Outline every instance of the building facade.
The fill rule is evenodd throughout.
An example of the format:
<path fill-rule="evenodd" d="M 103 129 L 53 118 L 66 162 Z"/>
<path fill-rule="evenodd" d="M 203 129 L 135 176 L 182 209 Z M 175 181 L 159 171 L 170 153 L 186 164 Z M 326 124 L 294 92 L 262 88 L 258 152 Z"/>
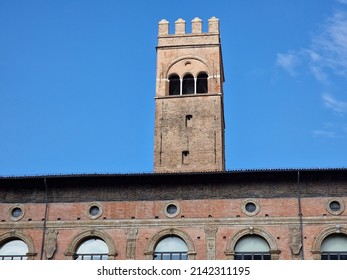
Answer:
<path fill-rule="evenodd" d="M 186 34 L 184 20 L 175 21 L 175 34 L 169 34 L 168 22 L 164 20 L 159 23 L 157 54 L 157 73 L 154 160 L 154 173 L 144 174 L 70 175 L 22 177 L 0 177 L 0 259 L 60 260 L 65 259 L 115 259 L 158 260 L 162 259 L 219 260 L 254 259 L 258 260 L 325 259 L 347 259 L 347 223 L 345 206 L 347 199 L 347 169 L 273 170 L 225 171 L 224 144 L 223 85 L 224 78 L 218 18 L 211 18 L 208 23 L 208 32 L 203 32 L 201 20 L 197 18 L 192 21 L 192 33 Z"/>

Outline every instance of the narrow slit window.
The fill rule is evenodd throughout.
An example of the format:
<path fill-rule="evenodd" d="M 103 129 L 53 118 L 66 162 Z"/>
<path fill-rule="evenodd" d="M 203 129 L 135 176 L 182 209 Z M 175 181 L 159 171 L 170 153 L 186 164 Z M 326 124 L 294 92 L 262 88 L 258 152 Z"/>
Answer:
<path fill-rule="evenodd" d="M 178 75 L 174 74 L 169 77 L 169 95 L 180 95 L 180 79 Z"/>
<path fill-rule="evenodd" d="M 192 117 L 194 116 L 190 115 L 186 115 L 185 120 L 185 126 L 188 127 L 192 127 Z"/>
<path fill-rule="evenodd" d="M 183 78 L 182 94 L 194 94 L 194 84 L 195 84 L 193 75 L 189 74 L 186 74 Z"/>
<path fill-rule="evenodd" d="M 186 165 L 189 164 L 189 151 L 183 151 L 182 154 L 182 164 Z"/>
<path fill-rule="evenodd" d="M 197 93 L 208 93 L 208 75 L 205 73 L 200 73 L 197 78 Z"/>

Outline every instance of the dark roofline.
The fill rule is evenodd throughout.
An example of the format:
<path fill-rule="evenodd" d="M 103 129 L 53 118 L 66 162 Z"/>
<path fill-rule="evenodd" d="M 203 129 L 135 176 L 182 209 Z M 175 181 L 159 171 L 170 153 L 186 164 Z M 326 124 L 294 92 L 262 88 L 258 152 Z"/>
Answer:
<path fill-rule="evenodd" d="M 221 174 L 225 175 L 230 174 L 236 174 L 249 173 L 253 174 L 266 173 L 279 173 L 302 172 L 316 172 L 320 173 L 329 172 L 347 172 L 347 168 L 298 168 L 258 169 L 237 169 L 233 170 L 221 171 L 181 172 L 157 172 L 129 173 L 82 173 L 60 174 L 50 174 L 30 175 L 26 175 L 0 176 L 0 180 L 7 179 L 29 179 L 52 178 L 73 178 L 80 177 L 84 178 L 93 177 L 131 177 L 154 176 L 158 177 L 161 176 L 178 176 L 201 175 L 214 175 Z"/>

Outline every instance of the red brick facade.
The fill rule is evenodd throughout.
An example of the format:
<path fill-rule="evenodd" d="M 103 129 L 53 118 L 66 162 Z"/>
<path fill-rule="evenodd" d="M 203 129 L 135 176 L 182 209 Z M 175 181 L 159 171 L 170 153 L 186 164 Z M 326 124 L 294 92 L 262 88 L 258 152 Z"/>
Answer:
<path fill-rule="evenodd" d="M 238 242 L 246 237 L 258 236 L 264 240 L 268 247 L 267 252 L 271 259 L 321 259 L 322 242 L 333 235 L 347 238 L 347 223 L 345 206 L 347 201 L 347 169 L 315 170 L 275 170 L 226 172 L 224 160 L 223 72 L 218 19 L 212 18 L 209 22 L 209 31 L 203 34 L 199 18 L 192 21 L 192 34 L 185 34 L 185 22 L 181 20 L 176 21 L 176 34 L 168 35 L 168 22 L 162 20 L 159 25 L 157 73 L 154 173 L 142 174 L 86 175 L 21 177 L 0 178 L 0 259 L 2 246 L 13 240 L 23 240 L 28 248 L 25 256 L 29 259 L 74 259 L 79 246 L 91 238 L 101 239 L 107 244 L 108 252 L 106 258 L 111 259 L 152 259 L 157 245 L 164 237 L 173 236 L 181 238 L 187 246 L 187 258 L 200 260 L 209 259 L 234 259 Z M 169 74 L 185 75 L 187 71 L 195 76 L 202 71 L 207 74 L 208 93 L 169 96 Z M 189 160 L 183 157 L 189 150 Z"/>

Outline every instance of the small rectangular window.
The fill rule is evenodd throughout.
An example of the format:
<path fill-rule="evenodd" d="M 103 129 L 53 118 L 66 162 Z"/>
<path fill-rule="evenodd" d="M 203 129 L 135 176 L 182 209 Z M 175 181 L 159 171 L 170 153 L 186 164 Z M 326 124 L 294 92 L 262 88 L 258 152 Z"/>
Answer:
<path fill-rule="evenodd" d="M 183 151 L 182 154 L 182 164 L 189 164 L 189 151 Z"/>
<path fill-rule="evenodd" d="M 188 127 L 192 127 L 192 118 L 193 116 L 189 114 L 190 115 L 186 115 L 185 120 L 185 126 Z"/>

